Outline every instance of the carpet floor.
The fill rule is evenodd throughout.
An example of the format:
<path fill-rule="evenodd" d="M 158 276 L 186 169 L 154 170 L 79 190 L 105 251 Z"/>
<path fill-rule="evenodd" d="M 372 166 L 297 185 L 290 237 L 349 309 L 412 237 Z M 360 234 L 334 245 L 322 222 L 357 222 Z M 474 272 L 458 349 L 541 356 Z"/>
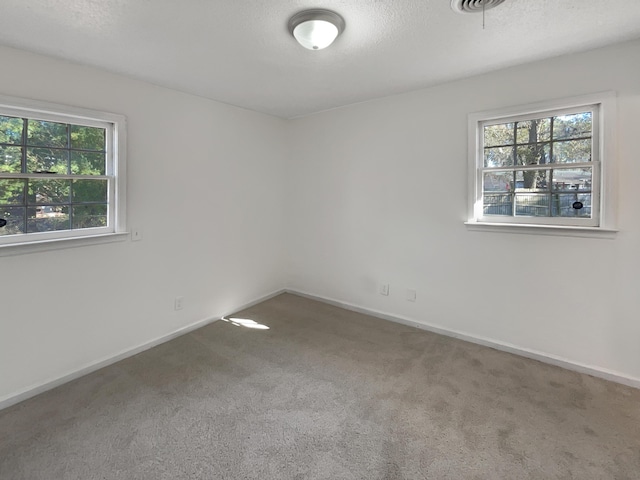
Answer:
<path fill-rule="evenodd" d="M 181 479 L 377 479 L 640 479 L 640 391 L 477 345 L 399 325 L 285 293 L 233 316 L 252 321 L 218 322 L 100 370 L 0 412 L 0 476 L 1 480 Z M 270 329 L 249 328 L 263 325 Z"/>

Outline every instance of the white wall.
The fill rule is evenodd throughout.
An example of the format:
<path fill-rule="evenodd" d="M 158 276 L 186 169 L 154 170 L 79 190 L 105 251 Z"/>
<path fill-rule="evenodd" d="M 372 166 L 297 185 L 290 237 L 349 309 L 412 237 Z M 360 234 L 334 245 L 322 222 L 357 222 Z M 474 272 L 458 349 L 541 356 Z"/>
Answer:
<path fill-rule="evenodd" d="M 199 321 L 217 316 L 287 285 L 292 289 L 565 359 L 640 380 L 638 273 L 640 269 L 640 216 L 634 188 L 640 172 L 636 145 L 640 123 L 640 41 L 597 51 L 549 60 L 432 88 L 352 106 L 288 122 L 88 68 L 1 47 L 0 93 L 124 114 L 128 119 L 128 223 L 141 229 L 145 239 L 0 258 L 0 405 L 20 394 Z M 466 231 L 466 121 L 469 112 L 607 90 L 618 91 L 619 234 L 615 240 L 474 232 Z M 376 292 L 379 282 L 391 283 L 391 296 L 383 297 Z M 185 310 L 173 312 L 173 298 L 184 295 Z M 403 299 L 407 287 L 419 292 L 415 304 Z M 527 281 L 513 281 L 514 272 L 526 277 Z"/>
<path fill-rule="evenodd" d="M 283 192 L 285 149 L 285 121 L 84 67 L 15 50 L 1 48 L 0 94 L 23 97 L 124 114 L 128 120 L 128 223 L 143 230 L 143 241 L 130 241 L 0 258 L 0 402 L 33 388 L 204 319 L 215 317 L 257 298 L 283 288 Z M 176 295 L 185 296 L 184 310 L 174 312 L 173 301 Z"/>
<path fill-rule="evenodd" d="M 290 287 L 296 290 L 485 339 L 554 356 L 633 379 L 640 380 L 640 300 L 638 274 L 640 270 L 640 205 L 637 195 L 640 167 L 638 152 L 640 125 L 640 42 L 633 42 L 610 48 L 543 61 L 432 88 L 334 110 L 293 121 L 289 132 L 292 151 L 288 172 L 290 273 Z M 465 228 L 467 191 L 467 115 L 471 112 L 609 90 L 618 91 L 619 234 L 615 240 L 469 231 Z M 391 296 L 378 295 L 377 286 L 382 282 L 391 284 Z M 404 299 L 407 288 L 418 290 L 415 304 Z"/>

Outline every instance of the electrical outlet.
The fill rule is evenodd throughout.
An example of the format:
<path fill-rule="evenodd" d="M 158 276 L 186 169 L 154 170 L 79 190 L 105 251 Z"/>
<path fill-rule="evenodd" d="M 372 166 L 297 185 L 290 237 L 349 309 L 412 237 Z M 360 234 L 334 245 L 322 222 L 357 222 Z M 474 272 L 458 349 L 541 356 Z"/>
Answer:
<path fill-rule="evenodd" d="M 379 291 L 381 295 L 388 296 L 389 294 L 389 284 L 381 284 L 380 287 Z"/>
<path fill-rule="evenodd" d="M 407 301 L 414 302 L 416 301 L 416 290 L 412 289 L 407 289 L 406 293 L 406 297 Z"/>
<path fill-rule="evenodd" d="M 174 310 L 179 310 L 183 309 L 184 303 L 184 297 L 182 296 L 177 296 L 179 297 L 175 297 L 174 304 Z"/>

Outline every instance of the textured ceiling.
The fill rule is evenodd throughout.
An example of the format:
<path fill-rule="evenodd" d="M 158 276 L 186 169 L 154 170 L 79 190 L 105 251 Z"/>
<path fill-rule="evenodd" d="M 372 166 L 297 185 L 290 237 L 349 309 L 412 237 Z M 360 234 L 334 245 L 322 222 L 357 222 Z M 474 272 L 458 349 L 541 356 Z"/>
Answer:
<path fill-rule="evenodd" d="M 482 29 L 482 14 L 455 14 L 446 0 L 19 0 L 0 1 L 0 44 L 71 60 L 264 113 L 289 118 L 357 102 L 403 92 L 512 65 L 593 48 L 640 37 L 640 0 L 509 0 L 486 14 L 486 29 Z M 331 8 L 345 17 L 346 29 L 331 47 L 321 51 L 308 51 L 297 44 L 287 31 L 287 19 L 304 8 Z"/>

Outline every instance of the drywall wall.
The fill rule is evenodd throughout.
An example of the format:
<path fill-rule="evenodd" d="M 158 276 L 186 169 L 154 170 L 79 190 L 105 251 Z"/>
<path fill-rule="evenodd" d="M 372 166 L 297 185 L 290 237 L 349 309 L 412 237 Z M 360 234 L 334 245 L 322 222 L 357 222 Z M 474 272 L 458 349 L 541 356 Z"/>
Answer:
<path fill-rule="evenodd" d="M 0 48 L 4 68 L 0 81 L 0 93 L 124 114 L 128 120 L 128 224 L 141 230 L 143 239 L 0 258 L 0 406 L 38 388 L 207 319 L 214 318 L 286 286 L 291 289 L 423 324 L 563 359 L 631 379 L 640 379 L 640 299 L 637 289 L 640 266 L 640 218 L 633 195 L 640 173 L 635 138 L 640 128 L 640 41 L 523 66 L 432 88 L 352 106 L 288 122 L 96 70 L 16 50 Z M 465 229 L 467 170 L 467 114 L 476 111 L 607 90 L 618 92 L 618 233 L 614 240 L 476 232 Z M 173 311 L 174 296 L 185 297 L 185 309 Z M 390 296 L 378 295 L 379 283 L 390 283 Z M 417 290 L 416 302 L 405 301 L 406 288 Z"/>
<path fill-rule="evenodd" d="M 286 124 L 278 119 L 92 69 L 12 49 L 0 48 L 3 70 L 0 80 L 0 93 L 123 114 L 128 120 L 128 224 L 141 230 L 144 239 L 38 253 L 0 257 L 0 402 L 173 332 L 201 320 L 213 318 L 283 287 L 283 193 Z M 184 296 L 184 310 L 174 311 L 174 296 Z"/>
<path fill-rule="evenodd" d="M 290 274 L 291 289 L 529 351 L 533 351 L 636 380 L 640 379 L 640 296 L 637 291 L 640 267 L 640 216 L 635 195 L 640 175 L 637 146 L 640 129 L 640 42 L 633 42 L 595 51 L 556 58 L 422 90 L 334 110 L 290 122 L 291 157 L 288 171 Z M 615 89 L 618 95 L 618 233 L 615 240 L 470 231 L 464 225 L 467 209 L 467 115 L 472 112 Z M 378 294 L 379 283 L 390 284 L 390 296 Z M 406 301 L 406 289 L 417 290 L 416 302 Z"/>

